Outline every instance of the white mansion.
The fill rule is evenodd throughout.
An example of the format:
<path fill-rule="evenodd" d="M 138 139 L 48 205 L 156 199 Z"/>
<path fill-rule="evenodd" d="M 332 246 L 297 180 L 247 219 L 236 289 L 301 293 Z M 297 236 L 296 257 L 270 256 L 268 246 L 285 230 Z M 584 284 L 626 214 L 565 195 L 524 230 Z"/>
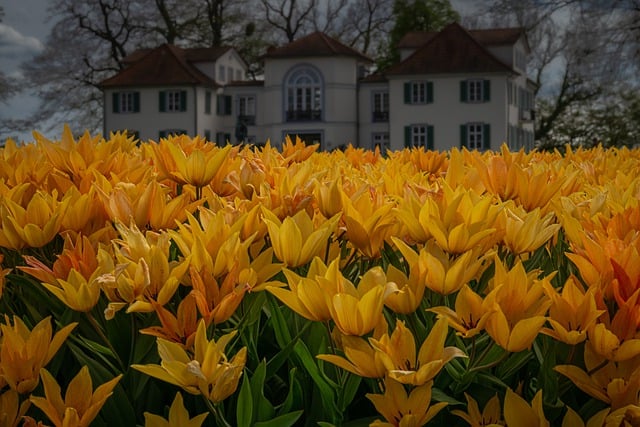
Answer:
<path fill-rule="evenodd" d="M 506 141 L 512 149 L 533 147 L 533 83 L 526 77 L 526 62 L 529 48 L 522 29 L 466 30 L 454 22 L 439 32 L 409 33 L 400 43 L 401 61 L 383 73 L 365 74 L 373 61 L 361 53 L 320 32 L 313 33 L 281 47 L 270 49 L 264 56 L 264 80 L 245 80 L 247 65 L 232 47 L 184 49 L 170 45 L 135 52 L 127 58 L 128 67 L 101 83 L 104 96 L 104 132 L 123 130 L 134 133 L 143 140 L 155 140 L 172 133 L 199 135 L 218 142 L 236 142 L 239 137 L 247 142 L 260 144 L 268 140 L 276 146 L 288 135 L 297 135 L 307 142 L 320 144 L 322 149 L 329 150 L 350 144 L 371 149 L 376 145 L 394 150 L 409 146 L 424 146 L 430 149 L 446 150 L 454 146 L 465 146 L 473 150 L 497 149 Z"/>

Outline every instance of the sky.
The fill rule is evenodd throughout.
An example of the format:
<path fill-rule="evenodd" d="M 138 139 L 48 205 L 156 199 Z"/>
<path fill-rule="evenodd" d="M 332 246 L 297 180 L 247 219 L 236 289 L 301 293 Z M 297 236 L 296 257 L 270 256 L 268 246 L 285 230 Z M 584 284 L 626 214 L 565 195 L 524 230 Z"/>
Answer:
<path fill-rule="evenodd" d="M 0 69 L 6 76 L 15 77 L 20 77 L 20 64 L 41 52 L 52 24 L 48 19 L 47 5 L 51 2 L 47 0 L 0 0 L 0 5 L 4 10 L 4 16 L 0 25 Z M 22 93 L 8 100 L 4 103 L 0 102 L 0 122 L 9 119 L 19 119 L 27 116 L 37 108 L 38 101 L 36 97 Z M 458 12 L 469 11 L 478 0 L 450 0 L 451 4 Z M 29 142 L 33 139 L 30 133 L 12 135 L 19 141 L 24 140 Z M 44 135 L 49 138 L 57 138 L 63 129 L 59 129 L 58 134 Z M 42 133 L 41 129 L 36 129 Z"/>

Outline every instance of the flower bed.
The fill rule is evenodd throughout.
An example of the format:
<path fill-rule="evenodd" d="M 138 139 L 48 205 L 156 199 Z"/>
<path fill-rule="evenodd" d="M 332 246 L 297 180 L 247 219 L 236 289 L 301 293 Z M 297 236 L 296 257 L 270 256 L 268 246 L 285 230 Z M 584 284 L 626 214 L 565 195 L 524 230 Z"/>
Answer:
<path fill-rule="evenodd" d="M 107 140 L 87 134 L 75 139 L 67 127 L 58 142 L 35 134 L 36 143 L 18 146 L 10 140 L 0 152 L 1 289 L 0 410 L 2 425 L 161 426 L 425 425 L 604 426 L 640 424 L 640 305 L 637 300 L 640 287 L 640 151 L 627 149 L 569 149 L 565 153 L 481 152 L 453 149 L 444 153 L 413 149 L 382 154 L 354 148 L 328 153 L 287 139 L 282 149 L 218 146 L 198 138 L 179 136 L 140 144 L 120 133 Z"/>

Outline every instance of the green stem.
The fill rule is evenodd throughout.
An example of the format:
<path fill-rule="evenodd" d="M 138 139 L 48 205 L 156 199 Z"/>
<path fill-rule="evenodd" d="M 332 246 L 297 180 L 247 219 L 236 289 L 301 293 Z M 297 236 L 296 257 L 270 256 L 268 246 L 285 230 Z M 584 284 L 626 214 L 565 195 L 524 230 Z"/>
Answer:
<path fill-rule="evenodd" d="M 91 313 L 92 312 L 85 312 L 86 317 L 93 328 L 107 347 L 109 348 L 120 367 L 124 372 L 124 366 L 118 354 L 110 341 L 104 332 L 102 328 Z"/>
<path fill-rule="evenodd" d="M 221 411 L 219 410 L 218 405 L 210 401 L 207 397 L 203 395 L 203 398 L 207 407 L 214 417 L 216 421 L 216 425 L 224 427 L 232 427 L 227 421 Z"/>
<path fill-rule="evenodd" d="M 489 344 L 484 348 L 482 352 L 477 359 L 478 360 L 472 359 L 471 358 L 470 365 L 471 366 L 473 370 L 477 365 L 477 363 L 479 363 L 483 361 L 489 353 L 495 344 L 495 341 L 491 340 Z"/>
<path fill-rule="evenodd" d="M 471 373 L 475 372 L 492 368 L 496 366 L 506 360 L 510 353 L 506 350 L 501 357 L 494 361 L 486 364 L 485 365 L 475 366 L 471 368 L 468 372 Z"/>

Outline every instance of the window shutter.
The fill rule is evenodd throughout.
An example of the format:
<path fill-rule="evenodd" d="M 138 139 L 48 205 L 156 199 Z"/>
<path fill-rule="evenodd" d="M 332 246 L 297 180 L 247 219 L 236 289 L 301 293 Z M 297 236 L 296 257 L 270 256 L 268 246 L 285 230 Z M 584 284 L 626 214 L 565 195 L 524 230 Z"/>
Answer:
<path fill-rule="evenodd" d="M 490 137 L 490 124 L 484 124 L 483 127 L 483 149 L 485 150 L 489 150 L 491 146 Z"/>
<path fill-rule="evenodd" d="M 427 128 L 427 147 L 425 147 L 429 150 L 433 150 L 434 148 L 434 128 L 432 125 L 428 125 Z"/>
<path fill-rule="evenodd" d="M 160 91 L 159 94 L 159 111 L 162 112 L 166 112 L 166 92 L 164 91 Z"/>
<path fill-rule="evenodd" d="M 404 145 L 407 149 L 408 148 L 412 146 L 411 141 L 411 126 L 405 126 L 404 129 Z"/>
<path fill-rule="evenodd" d="M 161 139 L 166 137 L 166 132 L 162 130 L 160 131 L 159 132 L 159 138 Z"/>
<path fill-rule="evenodd" d="M 211 91 L 206 91 L 205 94 L 205 114 L 210 114 L 211 112 L 211 95 L 212 95 Z"/>
<path fill-rule="evenodd" d="M 467 102 L 468 96 L 467 81 L 461 81 L 460 84 L 460 101 L 463 102 Z"/>
<path fill-rule="evenodd" d="M 180 111 L 184 111 L 183 112 L 187 110 L 187 92 L 183 90 L 184 91 L 180 91 Z"/>
<path fill-rule="evenodd" d="M 231 134 L 229 133 L 225 133 L 224 136 L 224 140 L 225 138 L 224 142 L 225 144 L 230 142 L 231 140 Z"/>
<path fill-rule="evenodd" d="M 429 81 L 426 85 L 427 95 L 427 103 L 433 103 L 433 82 Z"/>
<path fill-rule="evenodd" d="M 120 94 L 116 92 L 115 91 L 112 95 L 112 111 L 115 113 L 119 113 L 120 111 Z"/>
<path fill-rule="evenodd" d="M 466 147 L 467 145 L 467 126 L 466 124 L 462 124 L 461 126 L 460 124 L 460 147 Z"/>
<path fill-rule="evenodd" d="M 489 102 L 491 98 L 490 95 L 490 80 L 484 80 L 483 83 L 483 99 L 485 102 Z"/>
<path fill-rule="evenodd" d="M 134 95 L 134 112 L 140 112 L 140 94 L 139 92 L 135 92 Z"/>
<path fill-rule="evenodd" d="M 216 114 L 218 115 L 222 115 L 223 113 L 223 96 L 221 95 L 217 95 L 216 98 Z"/>
<path fill-rule="evenodd" d="M 404 85 L 404 103 L 406 104 L 410 104 L 411 102 L 411 83 L 409 82 L 405 82 Z"/>
<path fill-rule="evenodd" d="M 227 115 L 231 115 L 232 113 L 232 97 L 230 96 L 225 96 L 224 99 L 224 114 Z"/>

